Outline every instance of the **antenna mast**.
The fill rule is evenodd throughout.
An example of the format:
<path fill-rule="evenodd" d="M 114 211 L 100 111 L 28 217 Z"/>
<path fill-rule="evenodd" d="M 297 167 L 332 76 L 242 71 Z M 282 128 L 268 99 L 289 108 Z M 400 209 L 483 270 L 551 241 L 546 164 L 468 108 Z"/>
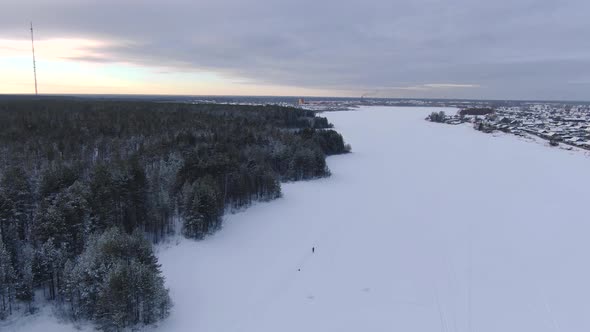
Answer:
<path fill-rule="evenodd" d="M 35 87 L 35 95 L 38 95 L 37 81 L 36 70 L 36 63 L 35 56 L 34 41 L 33 28 L 32 21 L 30 25 L 31 35 L 32 48 L 33 62 L 34 77 Z"/>

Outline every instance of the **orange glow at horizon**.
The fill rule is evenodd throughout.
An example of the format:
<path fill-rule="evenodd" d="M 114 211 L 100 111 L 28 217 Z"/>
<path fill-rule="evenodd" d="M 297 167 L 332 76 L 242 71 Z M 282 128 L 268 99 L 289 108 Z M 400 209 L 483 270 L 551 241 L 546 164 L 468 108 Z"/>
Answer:
<path fill-rule="evenodd" d="M 71 38 L 35 39 L 35 50 L 37 59 L 39 90 L 39 94 L 148 94 L 181 95 L 248 95 L 339 96 L 352 93 L 347 91 L 274 85 L 246 81 L 242 78 L 230 77 L 225 74 L 204 70 L 190 70 L 166 67 L 155 67 L 138 64 L 119 59 L 111 59 L 103 50 L 109 47 L 131 44 L 125 41 L 107 41 L 95 39 Z M 0 93 L 9 94 L 32 93 L 34 88 L 32 68 L 32 58 L 30 40 L 0 39 L 0 71 L 2 78 L 0 82 Z"/>

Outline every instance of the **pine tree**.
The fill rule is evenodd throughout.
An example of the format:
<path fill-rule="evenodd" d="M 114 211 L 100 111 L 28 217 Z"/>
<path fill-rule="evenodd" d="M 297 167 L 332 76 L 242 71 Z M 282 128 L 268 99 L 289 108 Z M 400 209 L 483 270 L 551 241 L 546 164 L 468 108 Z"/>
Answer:
<path fill-rule="evenodd" d="M 214 180 L 210 177 L 206 177 L 192 184 L 189 189 L 185 189 L 185 203 L 183 232 L 185 236 L 198 239 L 202 238 L 206 235 L 210 234 L 219 228 L 221 223 L 221 217 L 223 210 L 223 199 L 220 192 L 217 188 Z"/>
<path fill-rule="evenodd" d="M 12 201 L 12 215 L 10 219 L 15 225 L 17 233 L 17 239 L 22 241 L 27 239 L 29 235 L 30 227 L 34 208 L 33 195 L 31 187 L 28 181 L 29 177 L 21 167 L 14 167 L 7 170 L 2 179 L 0 186 L 3 190 L 6 197 Z"/>
<path fill-rule="evenodd" d="M 62 291 L 72 317 L 77 318 L 85 318 L 95 320 L 104 330 L 119 330 L 125 327 L 140 324 L 150 324 L 168 315 L 171 305 L 168 292 L 164 287 L 164 282 L 151 245 L 143 236 L 140 231 L 135 231 L 132 235 L 128 235 L 116 228 L 112 228 L 100 235 L 91 237 L 83 253 L 77 258 L 75 263 L 65 263 L 64 268 L 64 285 Z"/>
<path fill-rule="evenodd" d="M 11 259 L 10 255 L 1 239 L 0 240 L 0 301 L 1 299 L 0 308 L 0 320 L 13 313 L 12 312 L 13 304 L 15 296 L 15 288 L 16 276 Z"/>
<path fill-rule="evenodd" d="M 89 201 L 91 213 L 89 231 L 92 232 L 98 231 L 99 232 L 103 231 L 118 224 L 117 206 L 115 201 L 116 193 L 116 188 L 110 171 L 106 164 L 100 164 L 94 168 L 94 170 L 90 177 L 90 190 Z"/>
<path fill-rule="evenodd" d="M 13 201 L 5 192 L 0 185 L 0 238 L 6 246 L 10 253 L 15 256 L 18 236 L 18 232 L 16 224 L 14 221 L 15 210 L 15 206 Z"/>
<path fill-rule="evenodd" d="M 24 301 L 27 305 L 29 312 L 33 311 L 32 302 L 34 300 L 33 277 L 34 279 L 33 272 L 34 250 L 30 244 L 28 244 L 23 246 L 21 254 L 19 257 L 18 272 L 18 280 L 16 284 L 16 298 L 19 300 Z"/>
<path fill-rule="evenodd" d="M 193 191 L 187 199 L 187 201 L 185 210 L 185 214 L 182 232 L 186 237 L 198 239 L 202 238 L 204 236 L 205 222 L 204 217 L 200 210 L 200 205 L 198 193 L 196 195 Z"/>
<path fill-rule="evenodd" d="M 43 284 L 49 290 L 48 298 L 54 300 L 58 298 L 62 280 L 62 276 L 63 266 L 66 260 L 65 252 L 56 246 L 53 238 L 50 238 L 37 249 L 36 256 L 35 276 L 39 284 Z"/>

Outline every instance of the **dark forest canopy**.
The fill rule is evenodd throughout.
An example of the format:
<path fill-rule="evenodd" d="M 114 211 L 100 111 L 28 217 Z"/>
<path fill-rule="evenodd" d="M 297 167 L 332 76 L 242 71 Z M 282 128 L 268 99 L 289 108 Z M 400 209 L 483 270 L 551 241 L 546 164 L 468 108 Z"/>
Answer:
<path fill-rule="evenodd" d="M 34 290 L 41 289 L 70 319 L 90 319 L 106 330 L 115 330 L 127 326 L 152 323 L 166 316 L 171 304 L 150 242 L 157 242 L 178 229 L 187 237 L 199 239 L 220 229 L 225 211 L 246 207 L 255 201 L 267 201 L 281 196 L 280 182 L 317 178 L 330 175 L 325 160 L 326 155 L 345 153 L 349 150 L 340 134 L 331 129 L 327 120 L 310 111 L 289 107 L 167 103 L 137 101 L 31 100 L 0 101 L 0 318 L 6 317 L 18 306 L 33 310 Z"/>
<path fill-rule="evenodd" d="M 459 115 L 464 116 L 468 115 L 477 116 L 481 116 L 494 113 L 495 111 L 494 109 L 490 108 L 465 108 L 467 109 L 462 109 L 459 111 Z"/>

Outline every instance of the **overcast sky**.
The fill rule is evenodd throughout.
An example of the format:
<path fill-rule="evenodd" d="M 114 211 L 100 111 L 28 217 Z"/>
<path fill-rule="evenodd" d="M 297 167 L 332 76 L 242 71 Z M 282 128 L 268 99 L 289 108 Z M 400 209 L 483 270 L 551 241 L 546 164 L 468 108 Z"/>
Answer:
<path fill-rule="evenodd" d="M 0 74 L 0 93 L 30 92 L 32 87 L 29 20 L 35 24 L 40 92 L 206 94 L 305 95 L 359 96 L 364 93 L 382 97 L 427 97 L 517 99 L 555 99 L 590 100 L 590 0 L 496 0 L 492 1 L 464 0 L 366 0 L 362 1 L 330 0 L 196 0 L 192 1 L 56 0 L 4 0 L 0 5 Z"/>

